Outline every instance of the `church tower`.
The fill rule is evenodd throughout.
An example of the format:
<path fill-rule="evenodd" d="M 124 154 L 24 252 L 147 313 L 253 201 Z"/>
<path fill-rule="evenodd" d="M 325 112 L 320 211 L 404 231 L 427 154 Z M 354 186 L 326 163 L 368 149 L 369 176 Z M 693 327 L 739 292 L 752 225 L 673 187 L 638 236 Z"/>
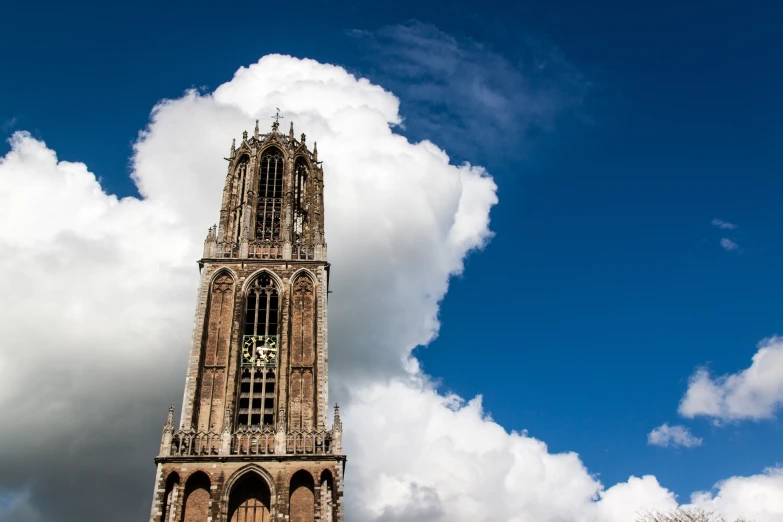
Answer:
<path fill-rule="evenodd" d="M 329 267 L 324 230 L 323 173 L 315 142 L 309 151 L 304 133 L 295 140 L 293 122 L 287 135 L 279 132 L 279 113 L 268 134 L 259 134 L 258 121 L 253 136 L 244 131 L 241 143 L 231 145 L 218 225 L 209 228 L 201 261 L 197 308 L 180 421 L 175 425 L 172 404 L 164 428 L 159 452 L 150 522 L 343 522 L 342 487 L 346 458 L 342 451 L 342 427 L 337 404 L 329 427 L 327 317 Z"/>

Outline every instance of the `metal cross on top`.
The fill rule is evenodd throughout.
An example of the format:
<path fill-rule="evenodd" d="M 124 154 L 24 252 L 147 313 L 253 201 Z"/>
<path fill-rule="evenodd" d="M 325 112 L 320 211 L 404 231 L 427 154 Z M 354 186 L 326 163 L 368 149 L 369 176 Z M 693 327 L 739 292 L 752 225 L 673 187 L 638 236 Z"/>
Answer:
<path fill-rule="evenodd" d="M 271 117 L 271 118 L 275 120 L 272 125 L 273 129 L 277 129 L 279 126 L 279 120 L 285 117 L 280 114 L 280 109 L 276 107 L 276 114 Z"/>

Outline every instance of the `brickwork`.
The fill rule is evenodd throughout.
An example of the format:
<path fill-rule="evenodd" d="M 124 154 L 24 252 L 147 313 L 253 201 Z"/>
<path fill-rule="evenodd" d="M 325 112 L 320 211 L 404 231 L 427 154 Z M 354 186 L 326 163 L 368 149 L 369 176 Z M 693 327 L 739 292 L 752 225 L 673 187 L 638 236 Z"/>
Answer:
<path fill-rule="evenodd" d="M 295 473 L 290 482 L 289 522 L 313 522 L 315 515 L 315 504 L 314 483 L 312 475 L 304 470 L 300 470 Z"/>
<path fill-rule="evenodd" d="M 206 516 L 212 516 L 212 522 L 234 522 L 237 511 L 249 512 L 247 508 L 257 500 L 265 506 L 272 520 L 288 517 L 291 522 L 327 520 L 324 516 L 341 503 L 341 497 L 336 489 L 322 485 L 318 487 L 319 493 L 317 503 L 315 484 L 324 482 L 323 477 L 337 476 L 342 467 L 342 457 L 337 458 L 301 460 L 297 459 L 269 460 L 250 462 L 243 460 L 222 462 L 205 459 L 198 462 L 166 462 L 161 464 L 162 476 L 157 486 L 158 498 L 162 500 L 167 496 L 167 478 L 176 473 L 179 482 L 173 485 L 173 503 L 153 513 L 150 522 L 169 522 L 176 519 L 185 522 L 206 522 Z M 248 489 L 248 483 L 255 485 Z"/>
<path fill-rule="evenodd" d="M 305 145 L 305 136 L 295 140 L 292 127 L 287 136 L 279 133 L 276 124 L 270 134 L 260 135 L 257 127 L 252 138 L 245 133 L 239 147 L 232 145 L 218 226 L 209 228 L 201 261 L 198 296 L 179 427 L 174 425 L 172 409 L 163 432 L 157 466 L 150 522 L 342 522 L 343 471 L 346 458 L 342 453 L 342 427 L 336 408 L 334 426 L 328 427 L 328 340 L 327 311 L 329 266 L 324 236 L 323 175 L 315 145 L 311 153 Z M 274 333 L 264 333 L 263 350 L 274 350 L 271 360 L 253 344 L 250 353 L 244 339 L 246 323 L 251 325 L 251 342 L 259 335 L 258 326 L 274 324 Z M 283 181 L 271 180 L 268 160 L 265 168 L 262 160 L 273 154 L 282 159 Z M 263 277 L 268 301 L 260 307 L 258 282 Z M 282 189 L 282 195 L 259 196 L 263 184 L 265 191 Z"/>
<path fill-rule="evenodd" d="M 208 516 L 209 512 L 211 496 L 210 488 L 211 484 L 205 473 L 201 472 L 197 472 L 188 478 L 186 483 L 184 501 L 184 506 L 182 518 L 182 522 L 204 522 Z"/>

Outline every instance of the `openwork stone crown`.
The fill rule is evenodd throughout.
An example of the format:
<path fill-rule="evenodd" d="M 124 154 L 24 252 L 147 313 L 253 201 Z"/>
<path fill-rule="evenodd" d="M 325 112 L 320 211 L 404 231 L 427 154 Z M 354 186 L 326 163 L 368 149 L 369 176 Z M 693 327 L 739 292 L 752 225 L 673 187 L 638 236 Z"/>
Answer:
<path fill-rule="evenodd" d="M 231 258 L 286 260 L 315 260 L 322 261 L 326 259 L 326 244 L 324 236 L 323 189 L 323 169 L 318 157 L 317 144 L 313 144 L 312 152 L 307 146 L 305 133 L 296 140 L 292 121 L 287 135 L 278 132 L 280 115 L 277 114 L 270 133 L 260 135 L 257 120 L 255 131 L 251 138 L 246 131 L 239 146 L 233 140 L 227 160 L 229 164 L 224 191 L 219 223 L 209 229 L 205 240 L 204 259 Z"/>

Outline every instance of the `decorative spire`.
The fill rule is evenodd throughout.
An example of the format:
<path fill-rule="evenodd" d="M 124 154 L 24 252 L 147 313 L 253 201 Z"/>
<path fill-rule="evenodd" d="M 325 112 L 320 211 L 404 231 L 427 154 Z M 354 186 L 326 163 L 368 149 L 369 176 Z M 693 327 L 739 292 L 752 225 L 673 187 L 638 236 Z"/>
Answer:
<path fill-rule="evenodd" d="M 232 143 L 230 151 L 230 159 L 233 159 L 235 156 L 236 150 L 235 143 L 235 139 L 232 139 Z"/>
<path fill-rule="evenodd" d="M 174 429 L 173 421 L 174 409 L 174 404 L 172 403 L 169 408 L 167 416 L 167 420 L 163 430 L 164 433 L 171 433 Z"/>
<path fill-rule="evenodd" d="M 318 163 L 317 162 L 318 160 L 317 143 L 318 142 L 314 142 L 313 155 L 314 162 Z"/>
<path fill-rule="evenodd" d="M 255 125 L 254 133 L 254 137 L 257 141 L 259 138 L 259 121 L 257 118 Z"/>
<path fill-rule="evenodd" d="M 339 405 L 335 402 L 334 411 L 333 429 L 337 430 L 342 431 L 342 425 L 340 416 L 339 411 Z"/>
<path fill-rule="evenodd" d="M 289 141 L 291 141 L 291 143 L 294 139 L 294 122 L 292 121 L 290 122 L 289 137 Z"/>
<path fill-rule="evenodd" d="M 214 225 L 210 227 L 209 227 L 207 236 L 205 242 L 216 241 L 216 233 L 217 227 L 218 226 Z"/>
<path fill-rule="evenodd" d="M 223 433 L 230 433 L 231 414 L 231 410 L 228 406 L 225 410 L 224 420 L 223 425 Z"/>

